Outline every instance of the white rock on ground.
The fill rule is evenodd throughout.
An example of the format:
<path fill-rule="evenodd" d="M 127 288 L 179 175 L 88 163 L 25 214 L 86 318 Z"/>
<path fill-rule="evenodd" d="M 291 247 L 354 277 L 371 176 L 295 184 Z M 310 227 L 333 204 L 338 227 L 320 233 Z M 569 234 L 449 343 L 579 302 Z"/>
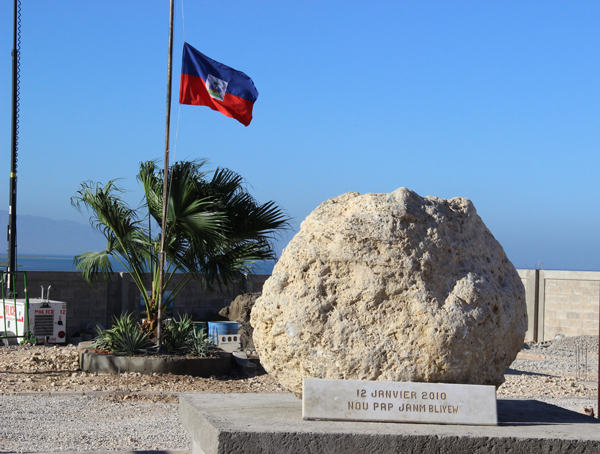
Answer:
<path fill-rule="evenodd" d="M 323 378 L 483 384 L 500 385 L 504 380 L 504 372 L 515 358 L 523 343 L 527 322 L 524 288 L 516 271 L 501 247 L 479 217 L 471 201 L 464 198 L 444 199 L 420 196 L 404 187 L 389 194 L 368 194 L 348 193 L 326 201 L 314 210 L 301 225 L 301 230 L 284 250 L 252 312 L 255 345 L 266 370 L 295 395 L 300 396 L 303 377 Z"/>

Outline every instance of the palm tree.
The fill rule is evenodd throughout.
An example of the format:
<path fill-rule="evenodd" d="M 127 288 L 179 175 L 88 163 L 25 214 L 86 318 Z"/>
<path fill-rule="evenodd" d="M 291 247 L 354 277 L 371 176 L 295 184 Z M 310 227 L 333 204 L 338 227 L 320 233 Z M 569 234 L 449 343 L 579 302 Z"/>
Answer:
<path fill-rule="evenodd" d="M 152 237 L 145 214 L 149 214 L 160 226 L 162 222 L 162 172 L 154 161 L 142 162 L 137 177 L 144 189 L 144 203 L 137 209 L 130 208 L 121 198 L 122 191 L 113 179 L 105 185 L 88 181 L 82 183 L 80 189 L 70 201 L 80 212 L 84 208 L 91 212 L 90 223 L 107 238 L 105 251 L 83 253 L 75 257 L 74 263 L 86 281 L 92 284 L 99 278 L 109 279 L 113 272 L 111 257 L 124 266 L 140 291 L 145 303 L 148 329 L 153 331 L 157 324 L 159 292 L 163 295 L 176 273 L 184 273 L 163 301 L 160 309 L 163 313 L 178 293 L 193 279 L 197 279 L 209 290 L 216 284 L 221 288 L 238 281 L 252 271 L 252 263 L 260 260 L 275 259 L 273 240 L 275 235 L 288 227 L 289 217 L 272 201 L 260 205 L 248 192 L 241 176 L 228 169 L 217 169 L 210 179 L 203 160 L 176 162 L 169 169 L 169 192 L 165 238 L 166 263 L 162 289 L 158 289 L 161 233 Z"/>

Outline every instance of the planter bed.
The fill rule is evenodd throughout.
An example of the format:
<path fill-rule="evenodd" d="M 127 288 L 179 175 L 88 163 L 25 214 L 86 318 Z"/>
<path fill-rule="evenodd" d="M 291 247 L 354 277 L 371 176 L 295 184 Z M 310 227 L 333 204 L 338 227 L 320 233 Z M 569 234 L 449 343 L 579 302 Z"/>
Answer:
<path fill-rule="evenodd" d="M 220 352 L 218 357 L 208 357 L 204 358 L 191 356 L 159 355 L 129 356 L 120 356 L 95 352 L 87 343 L 81 343 L 79 351 L 79 362 L 81 370 L 91 373 L 105 374 L 132 373 L 150 374 L 157 373 L 164 374 L 169 373 L 177 375 L 188 375 L 196 377 L 225 376 L 232 368 L 232 354 L 227 352 Z"/>

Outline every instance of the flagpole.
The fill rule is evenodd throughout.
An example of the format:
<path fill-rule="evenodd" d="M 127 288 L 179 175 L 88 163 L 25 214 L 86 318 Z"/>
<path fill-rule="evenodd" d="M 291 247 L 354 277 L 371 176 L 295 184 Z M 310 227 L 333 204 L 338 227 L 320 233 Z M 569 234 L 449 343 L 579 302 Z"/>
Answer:
<path fill-rule="evenodd" d="M 163 184 L 163 199 L 162 214 L 161 237 L 160 258 L 159 273 L 157 323 L 157 345 L 160 352 L 162 340 L 161 331 L 163 295 L 163 283 L 165 259 L 166 257 L 165 251 L 166 223 L 168 207 L 168 186 L 169 164 L 170 119 L 171 105 L 172 69 L 173 39 L 174 0 L 170 0 L 169 44 L 168 65 L 167 100 L 166 111 L 166 127 L 165 148 L 164 161 Z"/>
<path fill-rule="evenodd" d="M 8 234 L 7 281 L 7 289 L 10 297 L 16 290 L 13 286 L 13 281 L 14 277 L 12 273 L 16 270 L 16 250 L 17 246 L 16 242 L 17 230 L 17 162 L 18 140 L 19 106 L 19 96 L 20 26 L 20 0 L 14 0 L 13 29 L 12 72 L 12 104 L 11 108 L 12 112 L 11 129 L 11 162 L 9 186 L 9 211 Z"/>

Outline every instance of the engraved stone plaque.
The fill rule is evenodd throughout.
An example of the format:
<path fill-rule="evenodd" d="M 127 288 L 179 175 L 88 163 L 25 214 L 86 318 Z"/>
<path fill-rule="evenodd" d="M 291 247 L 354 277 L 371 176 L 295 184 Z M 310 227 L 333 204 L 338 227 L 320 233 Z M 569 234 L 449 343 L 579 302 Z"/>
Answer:
<path fill-rule="evenodd" d="M 308 419 L 395 422 L 475 425 L 497 425 L 496 390 L 495 386 L 431 383 L 395 382 L 322 379 L 304 379 L 302 405 L 303 419 Z"/>

